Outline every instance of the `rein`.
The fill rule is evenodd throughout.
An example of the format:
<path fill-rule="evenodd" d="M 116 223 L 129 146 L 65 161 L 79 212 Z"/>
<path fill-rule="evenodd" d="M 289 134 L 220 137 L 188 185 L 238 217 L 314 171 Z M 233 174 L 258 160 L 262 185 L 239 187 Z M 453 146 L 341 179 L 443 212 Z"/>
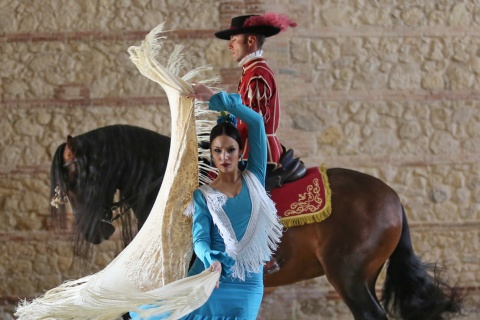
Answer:
<path fill-rule="evenodd" d="M 133 195 L 128 198 L 121 199 L 120 201 L 112 203 L 110 209 L 105 209 L 106 215 L 109 213 L 112 213 L 112 218 L 110 219 L 104 218 L 100 221 L 109 224 L 113 224 L 114 221 L 122 217 L 126 212 L 132 208 L 132 205 L 124 206 L 124 203 L 128 203 L 133 200 L 137 197 L 137 195 Z M 156 180 L 152 183 L 150 185 L 147 189 L 147 194 L 151 192 L 153 190 L 162 182 L 163 178 L 163 176 Z M 123 207 L 127 210 L 122 210 L 121 213 L 113 215 L 114 211 L 121 208 Z M 137 202 L 133 202 L 134 205 Z"/>

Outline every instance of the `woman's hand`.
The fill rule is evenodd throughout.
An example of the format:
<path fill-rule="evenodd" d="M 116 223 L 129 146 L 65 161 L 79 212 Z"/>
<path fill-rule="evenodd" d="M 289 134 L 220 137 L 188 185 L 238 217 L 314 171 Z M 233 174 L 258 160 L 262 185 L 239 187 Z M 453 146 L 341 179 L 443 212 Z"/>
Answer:
<path fill-rule="evenodd" d="M 194 98 L 201 101 L 209 101 L 212 96 L 215 92 L 208 87 L 200 83 L 196 83 L 193 87 L 195 93 L 193 94 L 188 95 L 189 98 Z"/>
<path fill-rule="evenodd" d="M 220 262 L 217 260 L 218 261 L 214 261 L 210 267 L 210 271 L 213 272 L 219 272 L 221 275 L 222 270 L 222 266 Z M 220 287 L 219 286 L 219 281 L 217 281 L 216 288 Z"/>

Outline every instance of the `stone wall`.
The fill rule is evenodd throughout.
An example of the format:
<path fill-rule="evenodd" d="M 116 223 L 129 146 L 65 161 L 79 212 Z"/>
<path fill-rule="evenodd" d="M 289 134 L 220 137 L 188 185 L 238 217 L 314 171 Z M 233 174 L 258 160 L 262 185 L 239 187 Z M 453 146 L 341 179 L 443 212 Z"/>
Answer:
<path fill-rule="evenodd" d="M 213 32 L 228 26 L 232 16 L 269 10 L 289 14 L 299 27 L 267 40 L 265 50 L 267 59 L 277 75 L 282 105 L 280 136 L 283 145 L 293 147 L 308 166 L 324 163 L 329 167 L 342 166 L 369 173 L 385 181 L 399 193 L 407 212 L 416 251 L 427 261 L 439 261 L 467 295 L 465 306 L 468 320 L 480 318 L 480 263 L 479 252 L 480 199 L 480 8 L 477 0 L 401 1 L 348 0 L 276 0 L 272 1 L 166 0 L 27 1 L 3 0 L 0 15 L 0 214 L 0 319 L 10 319 L 19 298 L 31 298 L 78 274 L 68 235 L 54 230 L 49 217 L 49 168 L 53 153 L 69 134 L 77 135 L 102 126 L 120 123 L 142 126 L 168 135 L 170 130 L 169 113 L 164 93 L 158 86 L 140 75 L 125 53 L 128 46 L 139 44 L 147 32 L 162 21 L 166 22 L 174 42 L 183 44 L 194 65 L 213 64 L 215 73 L 222 76 L 224 89 L 235 90 L 239 71 L 226 49 L 226 43 L 213 38 Z M 260 319 L 351 319 L 348 310 L 324 277 L 279 288 L 265 295 Z M 90 271 L 101 270 L 121 249 L 120 241 L 110 241 L 96 248 Z"/>

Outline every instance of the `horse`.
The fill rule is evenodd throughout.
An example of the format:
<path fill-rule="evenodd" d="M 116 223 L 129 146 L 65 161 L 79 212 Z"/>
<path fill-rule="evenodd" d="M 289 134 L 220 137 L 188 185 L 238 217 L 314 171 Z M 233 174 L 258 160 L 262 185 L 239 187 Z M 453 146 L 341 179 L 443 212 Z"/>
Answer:
<path fill-rule="evenodd" d="M 278 272 L 264 272 L 264 287 L 281 286 L 325 275 L 349 309 L 355 319 L 385 319 L 389 316 L 412 320 L 447 319 L 461 312 L 463 298 L 456 286 L 447 284 L 444 280 L 437 265 L 423 262 L 413 250 L 406 213 L 396 192 L 381 180 L 363 173 L 343 168 L 329 168 L 327 174 L 332 194 L 332 215 L 323 221 L 285 229 L 274 259 L 279 264 Z M 61 224 L 65 222 L 65 206 L 68 201 L 74 214 L 72 230 L 76 235 L 76 253 L 85 256 L 91 244 L 97 244 L 109 238 L 114 230 L 112 222 L 119 218 L 122 223 L 122 239 L 126 246 L 133 237 L 133 215 L 137 220 L 137 230 L 141 227 L 148 215 L 161 185 L 169 152 L 169 138 L 149 130 L 128 125 L 114 125 L 100 128 L 74 137 L 68 136 L 67 141 L 57 148 L 51 166 L 52 217 Z M 378 298 L 375 291 L 376 280 L 385 264 L 387 265 L 382 297 Z"/>

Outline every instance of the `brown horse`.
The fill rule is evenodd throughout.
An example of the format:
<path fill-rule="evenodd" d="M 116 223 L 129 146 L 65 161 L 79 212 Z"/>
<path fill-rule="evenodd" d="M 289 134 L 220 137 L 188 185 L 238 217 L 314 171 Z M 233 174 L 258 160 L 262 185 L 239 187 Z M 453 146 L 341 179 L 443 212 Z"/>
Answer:
<path fill-rule="evenodd" d="M 321 222 L 286 229 L 279 247 L 275 255 L 280 270 L 265 275 L 264 282 L 266 287 L 280 286 L 325 275 L 351 311 L 355 319 L 387 319 L 387 314 L 409 320 L 446 319 L 461 311 L 461 299 L 455 287 L 450 286 L 441 280 L 434 266 L 424 263 L 414 254 L 405 213 L 396 192 L 379 179 L 359 172 L 340 168 L 326 170 L 332 193 L 332 215 Z M 59 208 L 51 207 L 55 218 L 65 217 L 65 194 L 72 205 L 74 216 L 74 230 L 77 235 L 77 253 L 84 254 L 89 251 L 85 241 L 96 244 L 110 237 L 113 232 L 112 220 L 121 217 L 123 224 L 122 228 L 125 245 L 131 240 L 132 234 L 130 213 L 134 212 L 140 229 L 149 212 L 160 186 L 168 157 L 169 138 L 150 131 L 135 127 L 117 125 L 98 129 L 73 138 L 58 147 L 52 164 L 51 193 Z M 388 259 L 388 264 L 382 299 L 383 307 L 375 292 L 375 285 L 380 272 Z M 112 204 L 115 191 L 121 193 L 119 202 Z M 120 213 L 115 216 L 112 209 L 119 208 Z"/>

